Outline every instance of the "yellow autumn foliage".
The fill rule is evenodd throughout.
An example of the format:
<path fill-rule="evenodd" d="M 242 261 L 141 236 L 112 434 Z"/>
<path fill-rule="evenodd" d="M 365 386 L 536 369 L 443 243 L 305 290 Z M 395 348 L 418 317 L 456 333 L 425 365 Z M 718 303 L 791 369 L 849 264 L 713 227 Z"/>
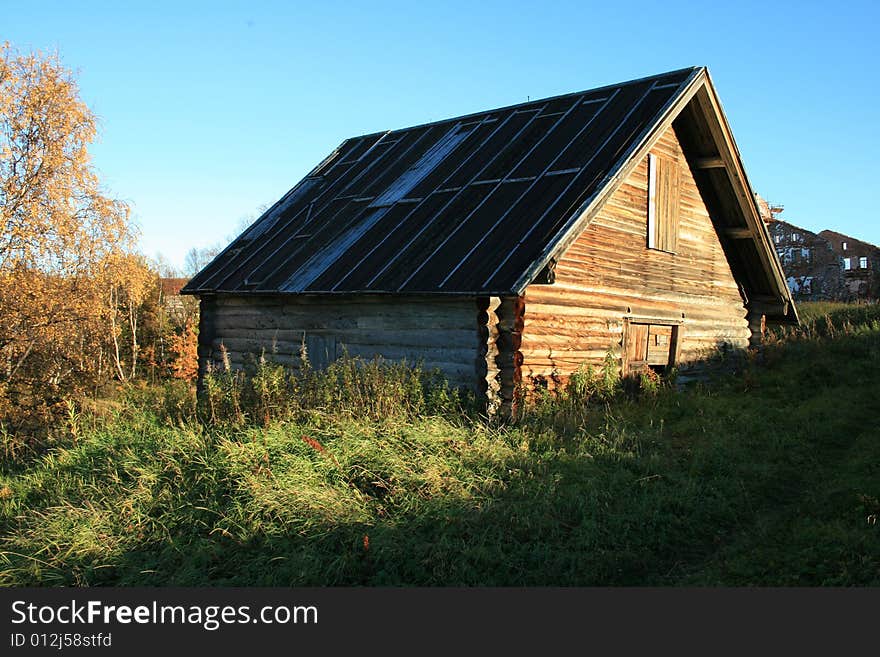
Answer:
<path fill-rule="evenodd" d="M 136 374 L 137 348 L 136 308 L 147 293 L 156 276 L 134 251 L 135 237 L 127 205 L 104 194 L 87 149 L 96 136 L 96 118 L 81 99 L 74 75 L 64 68 L 56 55 L 20 53 L 7 43 L 0 45 L 0 266 L 0 409 L 20 411 L 41 405 L 50 407 L 72 394 L 88 389 L 110 376 L 126 379 Z"/>

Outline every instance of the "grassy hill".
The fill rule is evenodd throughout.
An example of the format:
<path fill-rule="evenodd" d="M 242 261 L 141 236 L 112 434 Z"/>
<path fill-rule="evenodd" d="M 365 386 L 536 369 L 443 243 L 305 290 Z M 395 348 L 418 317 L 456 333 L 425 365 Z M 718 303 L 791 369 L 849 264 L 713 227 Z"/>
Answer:
<path fill-rule="evenodd" d="M 334 374 L 347 383 L 341 391 L 326 383 L 294 392 L 312 402 L 291 408 L 289 384 L 268 368 L 259 385 L 227 395 L 239 381 L 216 382 L 212 421 L 196 421 L 191 391 L 180 386 L 130 391 L 122 401 L 100 403 L 86 411 L 71 405 L 65 426 L 46 431 L 51 450 L 36 455 L 17 437 L 4 433 L 0 478 L 0 585 L 769 585 L 880 586 L 880 307 L 804 308 L 805 326 L 773 337 L 762 351 L 736 361 L 738 373 L 679 391 L 647 382 L 640 393 L 622 392 L 612 377 L 586 374 L 565 395 L 538 401 L 518 423 L 502 427 L 457 410 L 456 399 L 439 388 L 422 389 L 408 375 L 374 368 L 381 395 L 351 371 Z"/>

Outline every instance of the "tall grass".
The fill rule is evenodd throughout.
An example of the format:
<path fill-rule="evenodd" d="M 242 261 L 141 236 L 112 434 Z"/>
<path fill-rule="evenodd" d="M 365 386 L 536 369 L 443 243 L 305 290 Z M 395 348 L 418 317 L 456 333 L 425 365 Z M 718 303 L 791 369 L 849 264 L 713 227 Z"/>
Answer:
<path fill-rule="evenodd" d="M 332 363 L 324 370 L 314 370 L 305 357 L 300 371 L 291 371 L 261 354 L 250 369 L 227 368 L 207 374 L 203 383 L 204 388 L 199 407 L 201 417 L 210 424 L 227 423 L 238 425 L 252 423 L 267 425 L 272 421 L 293 420 L 311 414 L 328 414 L 377 420 L 390 417 L 407 418 L 425 414 L 462 413 L 476 408 L 474 399 L 458 390 L 451 389 L 437 370 L 425 371 L 420 363 L 414 365 L 404 362 L 386 361 L 379 357 L 369 360 L 345 356 Z"/>
<path fill-rule="evenodd" d="M 5 458 L 0 475 L 0 583 L 7 585 L 755 585 L 880 585 L 880 441 L 876 426 L 880 377 L 880 308 L 857 307 L 818 316 L 799 329 L 775 332 L 739 373 L 681 391 L 647 380 L 638 394 L 627 393 L 610 368 L 584 369 L 559 391 L 532 399 L 516 423 L 496 424 L 460 409 L 468 404 L 421 370 L 384 363 L 341 363 L 326 373 L 305 373 L 295 380 L 268 362 L 257 363 L 250 376 L 215 374 L 214 407 L 197 407 L 192 390 L 178 385 L 130 390 L 121 401 L 95 409 L 73 408 L 48 452 L 30 459 Z"/>

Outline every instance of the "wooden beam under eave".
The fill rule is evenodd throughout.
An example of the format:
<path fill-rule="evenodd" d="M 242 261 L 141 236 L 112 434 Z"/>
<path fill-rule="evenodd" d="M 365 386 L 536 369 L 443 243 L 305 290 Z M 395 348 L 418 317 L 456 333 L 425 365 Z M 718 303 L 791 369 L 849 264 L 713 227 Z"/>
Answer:
<path fill-rule="evenodd" d="M 750 239 L 754 238 L 754 234 L 750 228 L 744 227 L 738 228 L 727 228 L 724 232 L 727 237 L 734 239 Z"/>
<path fill-rule="evenodd" d="M 721 156 L 715 156 L 711 157 L 707 157 L 697 158 L 694 163 L 695 169 L 702 169 L 723 168 L 726 166 L 724 161 Z"/>
<path fill-rule="evenodd" d="M 783 317 L 788 316 L 791 307 L 787 300 L 770 297 L 759 296 L 750 300 L 748 304 L 748 310 L 753 313 L 779 317 Z"/>

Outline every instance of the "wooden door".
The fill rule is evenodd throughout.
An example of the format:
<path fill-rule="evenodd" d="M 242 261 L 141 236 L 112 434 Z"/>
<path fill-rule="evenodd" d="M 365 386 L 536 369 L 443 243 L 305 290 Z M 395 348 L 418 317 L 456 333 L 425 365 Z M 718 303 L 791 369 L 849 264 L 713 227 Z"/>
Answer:
<path fill-rule="evenodd" d="M 626 359 L 625 374 L 637 372 L 647 367 L 648 363 L 648 341 L 650 324 L 631 323 L 627 326 L 626 337 Z"/>

